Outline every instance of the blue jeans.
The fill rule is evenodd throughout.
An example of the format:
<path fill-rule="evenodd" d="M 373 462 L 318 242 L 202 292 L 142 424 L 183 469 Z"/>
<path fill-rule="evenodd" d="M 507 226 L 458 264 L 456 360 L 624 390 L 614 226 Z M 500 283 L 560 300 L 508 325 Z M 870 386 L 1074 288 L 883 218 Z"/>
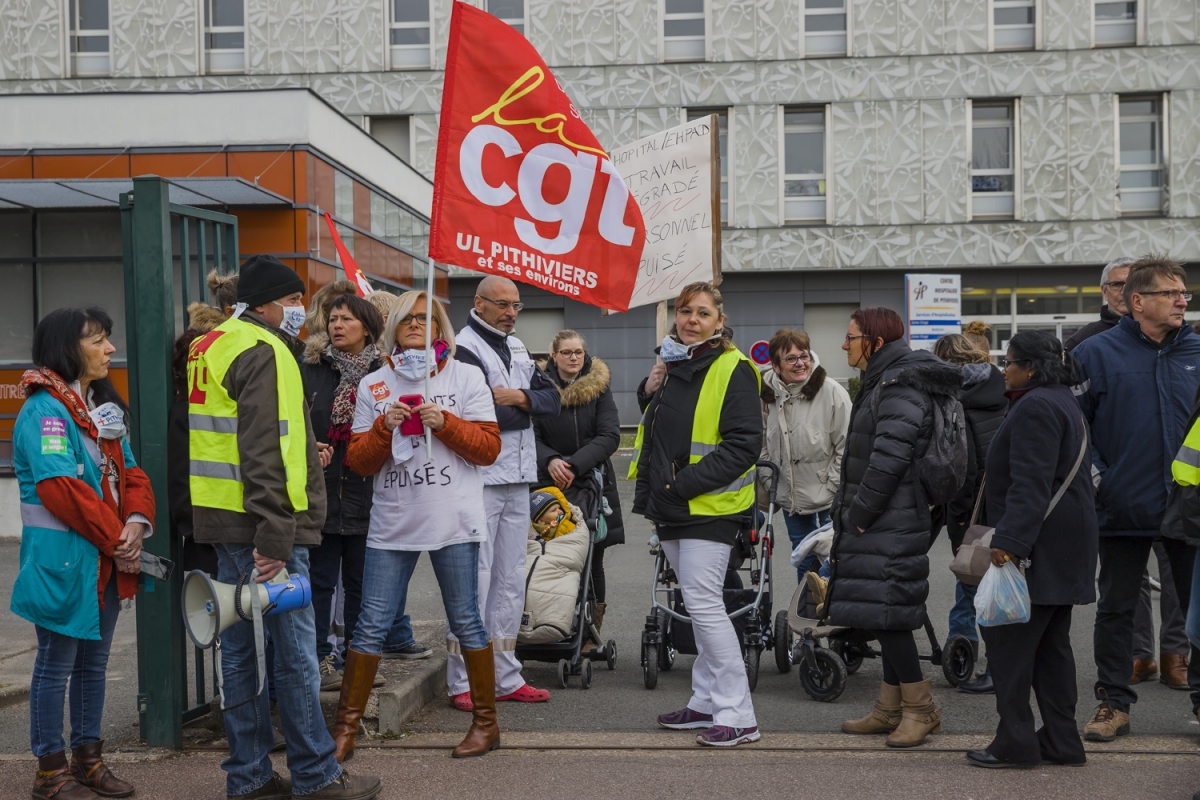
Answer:
<path fill-rule="evenodd" d="M 42 757 L 63 751 L 63 713 L 68 677 L 70 681 L 69 697 L 71 729 L 71 747 L 75 748 L 101 740 L 101 727 L 106 685 L 106 669 L 119 609 L 116 572 L 115 568 L 104 594 L 104 606 L 99 613 L 100 640 L 76 639 L 35 625 L 38 644 L 30 690 L 29 703 L 31 748 L 35 757 Z"/>
<path fill-rule="evenodd" d="M 368 547 L 364 576 L 362 606 L 352 645 L 355 651 L 372 655 L 379 655 L 385 643 L 390 647 L 394 620 L 404 616 L 408 587 L 415 566 L 422 551 L 385 550 Z M 485 648 L 489 640 L 479 612 L 478 587 L 478 543 L 459 543 L 436 550 L 427 551 L 440 587 L 449 629 L 458 639 L 463 648 L 475 650 Z"/>
<path fill-rule="evenodd" d="M 1198 547 L 1192 577 L 1192 586 L 1186 622 L 1186 632 L 1192 647 L 1200 647 L 1200 549 Z"/>
<path fill-rule="evenodd" d="M 973 642 L 978 641 L 974 600 L 978 586 L 966 585 L 956 580 L 955 596 L 956 600 L 949 614 L 948 631 L 948 636 L 961 635 Z"/>
<path fill-rule="evenodd" d="M 830 510 L 825 510 L 809 514 L 795 514 L 784 511 L 783 515 L 788 534 L 793 550 L 811 533 L 830 521 Z M 797 576 L 798 582 L 803 581 L 806 573 L 812 570 L 817 561 L 816 554 L 811 554 L 805 558 L 797 569 Z"/>
<path fill-rule="evenodd" d="M 301 796 L 319 791 L 341 776 L 341 768 L 334 759 L 334 743 L 326 728 L 319 697 L 320 678 L 316 656 L 315 616 L 311 605 L 298 611 L 264 617 L 264 626 L 274 643 L 274 670 L 270 677 L 275 689 L 287 751 L 287 761 L 295 795 Z M 269 754 L 274 742 L 269 699 L 265 691 L 255 699 L 223 712 L 230 756 L 221 765 L 227 773 L 227 795 L 242 795 L 255 791 L 270 780 L 274 771 Z M 224 690 L 228 706 L 240 703 L 253 695 L 257 689 L 258 671 L 252 624 L 240 622 L 228 627 L 222 636 Z M 253 566 L 253 544 L 216 544 L 219 582 L 233 584 Z M 293 575 L 309 576 L 309 548 L 298 546 L 293 548 L 285 568 Z"/>

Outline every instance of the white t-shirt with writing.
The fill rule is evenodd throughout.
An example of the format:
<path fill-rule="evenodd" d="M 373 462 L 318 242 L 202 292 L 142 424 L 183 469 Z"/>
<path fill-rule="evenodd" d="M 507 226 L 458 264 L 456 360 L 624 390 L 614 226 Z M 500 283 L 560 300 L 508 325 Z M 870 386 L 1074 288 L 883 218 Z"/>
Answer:
<path fill-rule="evenodd" d="M 487 529 L 483 506 L 483 469 L 465 460 L 434 436 L 432 440 L 432 458 L 428 458 L 424 435 L 412 438 L 413 457 L 397 465 L 391 453 L 375 477 L 373 501 L 367 544 L 371 548 L 410 551 L 437 550 L 453 544 L 484 541 Z M 424 397 L 463 420 L 477 422 L 496 422 L 493 396 L 480 369 L 451 359 L 430 382 L 430 397 Z M 367 375 L 358 386 L 353 433 L 367 432 L 392 403 L 407 395 L 425 395 L 425 383 L 400 376 L 388 365 Z"/>

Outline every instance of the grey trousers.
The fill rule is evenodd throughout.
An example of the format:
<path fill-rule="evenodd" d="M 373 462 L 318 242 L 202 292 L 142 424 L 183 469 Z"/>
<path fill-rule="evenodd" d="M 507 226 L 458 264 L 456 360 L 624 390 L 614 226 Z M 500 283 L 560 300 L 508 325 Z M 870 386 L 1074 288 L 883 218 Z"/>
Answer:
<path fill-rule="evenodd" d="M 1185 655 L 1189 653 L 1189 641 L 1186 635 L 1184 615 L 1181 611 L 1171 573 L 1170 565 L 1161 543 L 1156 541 L 1152 547 L 1157 560 L 1161 590 L 1159 599 L 1162 622 L 1159 639 L 1159 657 L 1166 654 Z M 1152 605 L 1152 593 L 1148 571 L 1143 577 L 1141 596 L 1134 616 L 1133 639 L 1133 659 L 1147 660 L 1155 658 L 1154 631 L 1155 626 Z"/>

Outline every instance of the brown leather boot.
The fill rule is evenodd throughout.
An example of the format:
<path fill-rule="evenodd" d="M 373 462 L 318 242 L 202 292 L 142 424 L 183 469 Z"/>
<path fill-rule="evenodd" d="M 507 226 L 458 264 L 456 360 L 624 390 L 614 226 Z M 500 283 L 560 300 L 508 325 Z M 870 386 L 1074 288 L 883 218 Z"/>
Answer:
<path fill-rule="evenodd" d="M 98 796 L 88 787 L 80 784 L 68 766 L 65 751 L 52 754 L 39 758 L 34 784 L 31 795 L 34 800 L 96 800 Z"/>
<path fill-rule="evenodd" d="M 1146 680 L 1151 680 L 1158 676 L 1159 672 L 1159 668 L 1154 658 L 1148 659 L 1135 659 L 1133 663 L 1133 668 L 1129 684 L 1134 685 Z"/>
<path fill-rule="evenodd" d="M 891 747 L 911 747 L 923 743 L 928 735 L 940 731 L 940 720 L 941 712 L 934 704 L 931 692 L 932 680 L 926 680 L 915 683 L 900 683 L 902 714 L 902 719 L 898 727 L 888 736 L 886 744 Z"/>
<path fill-rule="evenodd" d="M 70 770 L 79 783 L 88 787 L 96 794 L 105 797 L 128 797 L 134 793 L 134 786 L 116 777 L 103 762 L 101 756 L 103 741 L 93 742 L 74 749 Z"/>
<path fill-rule="evenodd" d="M 1189 690 L 1187 673 L 1189 664 L 1188 657 L 1184 655 L 1168 654 L 1161 654 L 1161 672 L 1160 681 L 1172 689 L 1181 690 Z"/>
<path fill-rule="evenodd" d="M 335 723 L 332 732 L 335 743 L 335 758 L 339 764 L 353 757 L 359 722 L 365 710 L 381 656 L 377 654 L 371 655 L 348 649 L 345 660 L 343 679 Z"/>
<path fill-rule="evenodd" d="M 454 749 L 452 756 L 457 758 L 479 756 L 498 748 L 500 744 L 500 733 L 497 722 L 495 692 L 495 668 L 493 648 L 490 641 L 485 648 L 476 650 L 462 649 L 462 655 L 465 663 L 473 706 L 473 723 L 464 740 Z"/>
<path fill-rule="evenodd" d="M 841 727 L 844 732 L 854 734 L 865 734 L 892 733 L 900 723 L 902 715 L 901 700 L 901 689 L 899 685 L 891 685 L 881 681 L 879 696 L 873 710 L 865 717 L 855 720 L 843 722 Z"/>

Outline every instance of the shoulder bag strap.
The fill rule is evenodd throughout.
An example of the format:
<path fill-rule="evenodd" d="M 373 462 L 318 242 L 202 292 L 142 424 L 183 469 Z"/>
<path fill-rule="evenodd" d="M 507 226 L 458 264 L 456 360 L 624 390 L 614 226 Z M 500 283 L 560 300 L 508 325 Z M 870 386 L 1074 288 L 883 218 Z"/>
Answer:
<path fill-rule="evenodd" d="M 986 470 L 981 481 L 973 511 L 971 518 L 969 527 L 973 527 L 977 524 L 978 518 L 983 501 L 985 487 L 986 485 Z"/>
<path fill-rule="evenodd" d="M 1081 442 L 1080 452 L 1070 472 L 1053 497 L 1047 510 L 1044 518 L 1048 518 L 1064 495 L 1076 476 L 1083 462 L 1088 449 L 1088 440 L 1086 427 L 1085 425 Z"/>

